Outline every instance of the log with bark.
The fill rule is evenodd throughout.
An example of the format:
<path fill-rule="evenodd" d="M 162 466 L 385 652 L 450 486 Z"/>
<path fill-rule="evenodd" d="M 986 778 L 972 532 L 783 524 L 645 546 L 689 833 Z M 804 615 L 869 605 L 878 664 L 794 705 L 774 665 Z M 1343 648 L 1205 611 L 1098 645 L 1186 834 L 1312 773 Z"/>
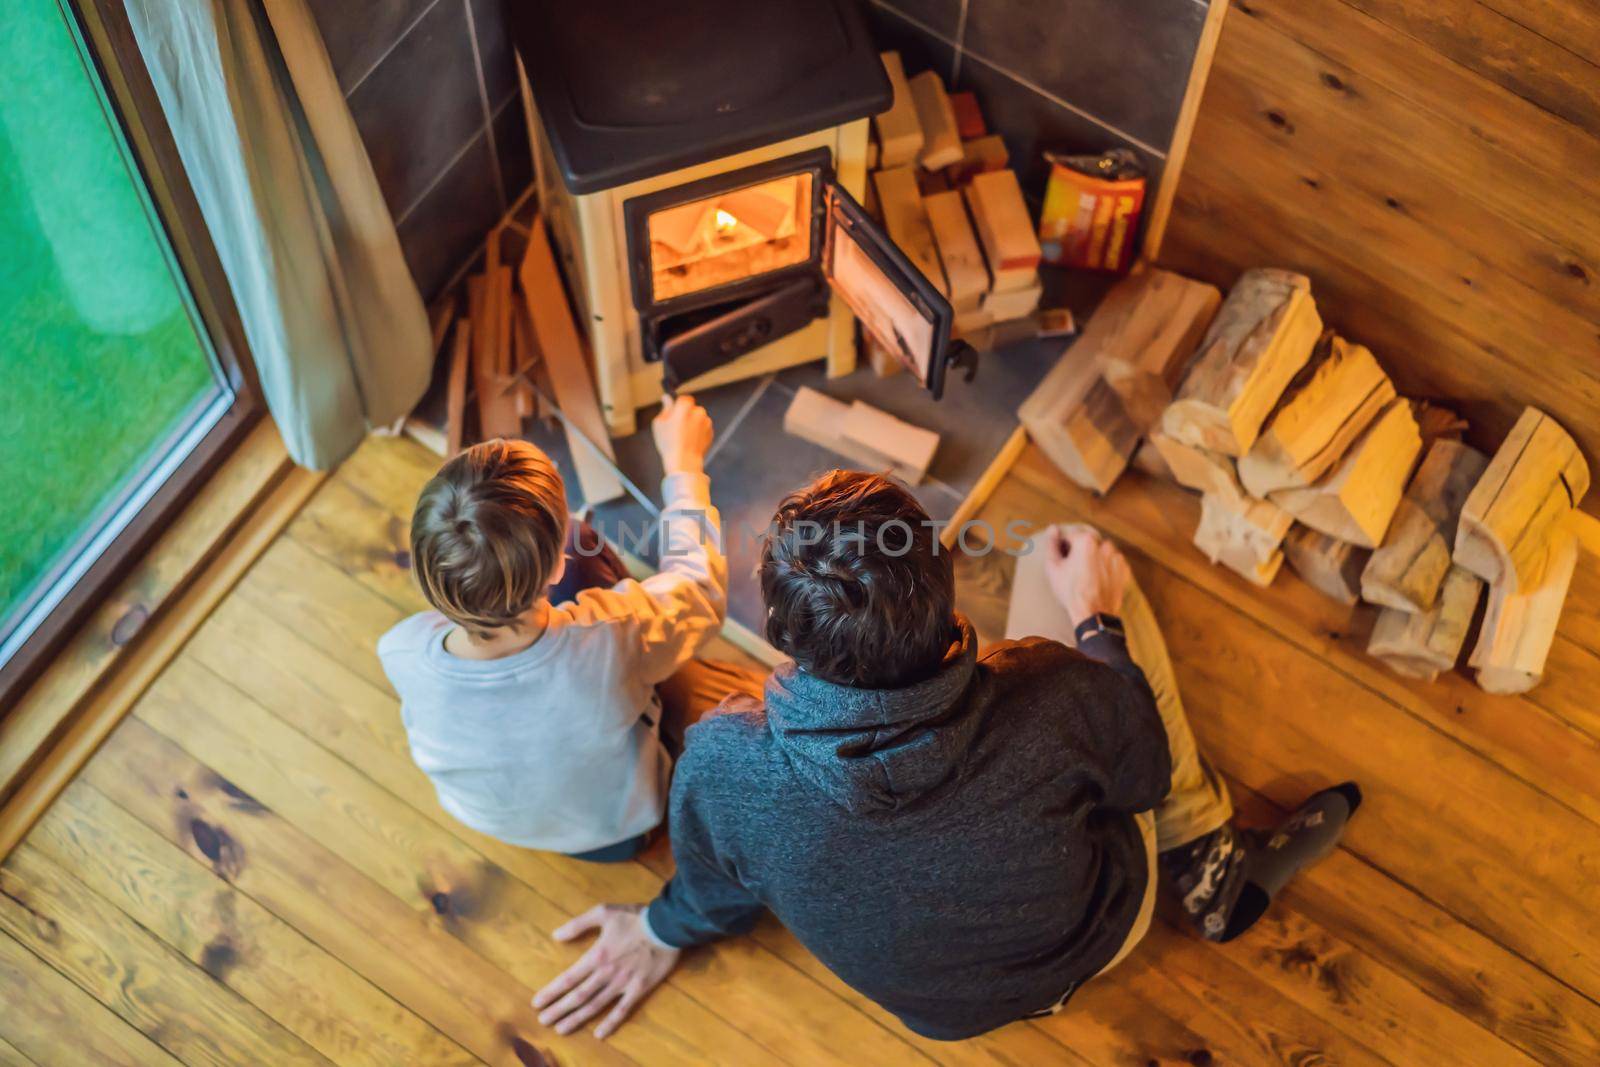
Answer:
<path fill-rule="evenodd" d="M 1381 544 L 1408 480 L 1421 445 L 1420 436 L 1408 401 L 1398 398 L 1390 402 L 1323 480 L 1310 487 L 1275 491 L 1269 498 L 1310 528 L 1371 549 Z"/>
<path fill-rule="evenodd" d="M 1409 612 L 1425 612 L 1432 608 L 1441 583 L 1450 568 L 1458 518 L 1462 505 L 1489 463 L 1486 456 L 1462 442 L 1447 439 L 1437 441 L 1428 452 L 1401 501 L 1381 547 L 1374 552 L 1361 577 L 1361 596 L 1369 602 Z"/>
<path fill-rule="evenodd" d="M 1444 578 L 1432 607 L 1418 613 L 1387 607 L 1379 613 L 1368 643 L 1367 652 L 1399 674 L 1431 681 L 1442 671 L 1452 669 L 1459 657 L 1483 587 L 1481 579 L 1460 567 L 1452 565 Z"/>
<path fill-rule="evenodd" d="M 1491 583 L 1489 603 L 1469 665 L 1474 668 L 1480 688 L 1495 694 L 1525 693 L 1540 681 L 1577 561 L 1578 543 L 1569 518 L 1563 518 L 1551 535 L 1548 561 L 1537 584 L 1513 589 L 1505 582 Z"/>
<path fill-rule="evenodd" d="M 1283 549 L 1286 561 L 1299 577 L 1314 589 L 1343 604 L 1354 605 L 1359 601 L 1361 575 L 1370 555 L 1368 550 L 1297 523 L 1284 538 Z"/>
<path fill-rule="evenodd" d="M 1201 516 L 1193 541 L 1213 564 L 1221 563 L 1255 584 L 1263 586 L 1270 584 L 1283 563 L 1284 555 L 1280 546 L 1292 523 L 1292 517 L 1270 502 L 1245 498 L 1237 500 L 1224 495 L 1208 493 L 1202 496 Z"/>

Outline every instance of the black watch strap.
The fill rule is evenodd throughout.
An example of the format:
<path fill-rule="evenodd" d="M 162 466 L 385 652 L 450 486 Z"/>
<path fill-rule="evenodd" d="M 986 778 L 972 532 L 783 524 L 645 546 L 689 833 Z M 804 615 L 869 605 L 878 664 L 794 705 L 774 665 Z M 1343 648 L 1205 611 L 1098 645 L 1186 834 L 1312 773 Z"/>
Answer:
<path fill-rule="evenodd" d="M 1125 632 L 1122 620 L 1119 616 L 1107 613 L 1095 613 L 1079 623 L 1075 629 L 1075 640 L 1080 644 L 1094 637 L 1102 635 L 1114 636 L 1125 641 Z"/>

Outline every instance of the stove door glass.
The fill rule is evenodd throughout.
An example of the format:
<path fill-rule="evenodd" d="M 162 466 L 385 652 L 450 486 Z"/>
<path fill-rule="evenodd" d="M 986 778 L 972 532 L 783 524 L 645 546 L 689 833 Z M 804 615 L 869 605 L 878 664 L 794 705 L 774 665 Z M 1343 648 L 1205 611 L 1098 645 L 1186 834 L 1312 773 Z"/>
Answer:
<path fill-rule="evenodd" d="M 652 302 L 658 305 L 681 296 L 734 284 L 805 262 L 811 258 L 813 173 L 803 171 L 654 211 L 648 218 Z"/>
<path fill-rule="evenodd" d="M 866 332 L 883 348 L 892 353 L 936 398 L 941 395 L 953 313 L 948 302 L 843 188 L 831 183 L 827 187 L 827 224 L 824 272 L 831 286 L 850 308 Z"/>

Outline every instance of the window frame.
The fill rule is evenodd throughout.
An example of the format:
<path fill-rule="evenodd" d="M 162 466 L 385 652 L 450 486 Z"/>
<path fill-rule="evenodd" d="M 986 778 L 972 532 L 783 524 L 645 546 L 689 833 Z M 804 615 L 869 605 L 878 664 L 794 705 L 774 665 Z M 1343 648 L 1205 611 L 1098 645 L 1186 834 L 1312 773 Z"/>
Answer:
<path fill-rule="evenodd" d="M 60 599 L 9 658 L 0 663 L 0 708 L 10 706 L 32 683 L 113 585 L 125 577 L 198 489 L 264 414 L 264 403 L 237 307 L 126 15 L 118 0 L 56 0 L 65 17 L 75 19 L 103 88 L 186 283 L 233 401 Z"/>

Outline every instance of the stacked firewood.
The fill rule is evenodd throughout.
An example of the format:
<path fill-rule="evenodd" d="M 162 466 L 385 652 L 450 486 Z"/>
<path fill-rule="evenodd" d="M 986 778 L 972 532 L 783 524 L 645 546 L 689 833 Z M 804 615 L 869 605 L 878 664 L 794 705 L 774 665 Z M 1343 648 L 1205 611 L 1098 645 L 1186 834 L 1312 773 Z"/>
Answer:
<path fill-rule="evenodd" d="M 1547 415 L 1529 407 L 1491 460 L 1459 439 L 1467 424 L 1445 408 L 1402 397 L 1370 349 L 1324 329 L 1305 276 L 1278 269 L 1247 271 L 1223 301 L 1216 289 L 1167 272 L 1144 267 L 1113 289 L 1076 344 L 1023 406 L 1021 418 L 1038 444 L 1075 482 L 1102 494 L 1132 464 L 1203 494 L 1194 542 L 1208 558 L 1265 587 L 1286 562 L 1309 585 L 1346 605 L 1364 601 L 1380 607 L 1367 651 L 1401 674 L 1430 679 L 1456 666 L 1486 585 L 1489 601 L 1469 663 L 1483 689 L 1499 693 L 1523 692 L 1538 682 L 1577 557 L 1572 513 L 1589 486 L 1589 469 L 1569 434 Z"/>
<path fill-rule="evenodd" d="M 1039 333 L 1037 314 L 1042 293 L 1038 270 L 1041 254 L 1034 225 L 1002 138 L 988 131 L 977 98 L 970 92 L 949 93 L 938 74 L 929 70 L 907 79 L 898 53 L 886 52 L 881 57 L 895 94 L 892 106 L 872 119 L 874 137 L 869 148 L 867 208 L 882 220 L 891 240 L 951 304 L 955 314 L 953 334 L 986 347 L 1013 334 L 995 332 L 1002 324 L 1025 323 L 1024 337 Z M 883 374 L 898 365 L 869 346 L 874 366 Z"/>

